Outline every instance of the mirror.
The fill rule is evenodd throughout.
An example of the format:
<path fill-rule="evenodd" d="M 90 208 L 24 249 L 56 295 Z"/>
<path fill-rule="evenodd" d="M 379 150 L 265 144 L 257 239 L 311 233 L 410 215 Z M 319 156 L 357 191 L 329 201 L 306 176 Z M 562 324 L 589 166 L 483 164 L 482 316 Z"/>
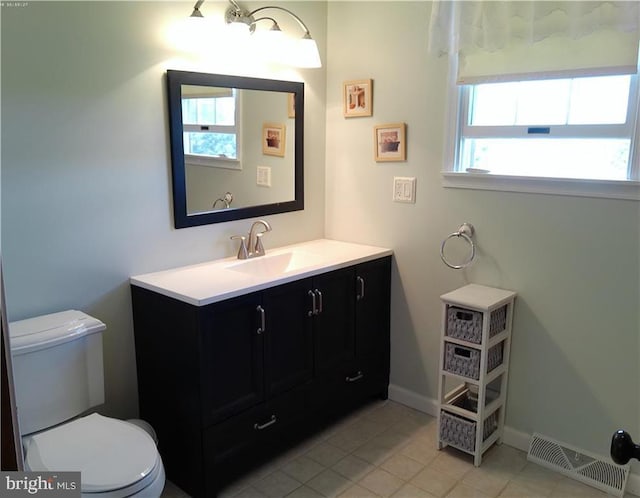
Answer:
<path fill-rule="evenodd" d="M 296 82 L 168 70 L 167 77 L 172 168 L 174 221 L 175 228 L 181 228 L 300 210 L 304 209 L 303 190 L 303 139 L 304 83 Z"/>

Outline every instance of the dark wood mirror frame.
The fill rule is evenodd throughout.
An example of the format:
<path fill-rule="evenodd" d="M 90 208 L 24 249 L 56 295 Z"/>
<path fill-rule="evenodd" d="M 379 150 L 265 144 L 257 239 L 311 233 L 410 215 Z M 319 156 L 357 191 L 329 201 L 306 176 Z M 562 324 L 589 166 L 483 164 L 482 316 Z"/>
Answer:
<path fill-rule="evenodd" d="M 174 224 L 176 228 L 182 228 L 249 218 L 300 210 L 304 209 L 303 154 L 304 128 L 304 83 L 296 82 L 213 74 L 167 70 L 167 82 L 169 105 L 170 142 L 171 147 Z M 186 175 L 184 155 L 181 92 L 181 85 L 196 85 L 292 93 L 295 97 L 295 125 L 294 168 L 295 172 L 294 187 L 294 199 L 289 201 L 245 207 L 226 209 L 189 215 L 187 209 Z"/>

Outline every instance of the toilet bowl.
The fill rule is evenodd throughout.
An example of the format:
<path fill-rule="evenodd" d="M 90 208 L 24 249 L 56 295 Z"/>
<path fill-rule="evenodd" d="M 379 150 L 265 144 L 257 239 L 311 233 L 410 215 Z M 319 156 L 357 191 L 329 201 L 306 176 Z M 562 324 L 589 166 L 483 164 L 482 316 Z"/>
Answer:
<path fill-rule="evenodd" d="M 79 415 L 104 402 L 104 390 L 102 356 L 102 333 L 106 327 L 102 322 L 79 311 L 73 310 L 15 322 L 9 324 L 16 399 L 24 452 L 26 470 L 48 472 L 79 471 L 82 496 L 96 498 L 157 498 L 161 495 L 165 481 L 164 467 L 156 446 L 155 435 L 149 425 L 139 419 L 128 422 L 93 413 L 83 416 Z"/>
<path fill-rule="evenodd" d="M 48 430 L 24 437 L 25 466 L 27 470 L 54 472 L 64 470 L 81 472 L 81 490 L 83 496 L 110 498 L 139 497 L 158 497 L 162 493 L 165 479 L 162 461 L 151 436 L 141 428 L 133 424 L 94 413 L 71 421 Z"/>

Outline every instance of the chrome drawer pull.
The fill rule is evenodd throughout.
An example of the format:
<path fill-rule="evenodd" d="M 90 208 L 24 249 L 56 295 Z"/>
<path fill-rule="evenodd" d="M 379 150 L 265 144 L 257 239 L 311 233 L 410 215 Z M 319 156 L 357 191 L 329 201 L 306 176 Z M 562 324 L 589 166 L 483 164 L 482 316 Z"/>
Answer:
<path fill-rule="evenodd" d="M 316 313 L 317 314 L 322 313 L 323 311 L 323 299 L 322 294 L 317 288 L 315 291 L 316 295 L 317 293 L 319 305 L 317 310 Z"/>
<path fill-rule="evenodd" d="M 363 372 L 362 371 L 358 371 L 356 375 L 353 377 L 351 377 L 347 376 L 345 380 L 347 382 L 355 382 L 363 378 L 364 376 Z"/>
<path fill-rule="evenodd" d="M 256 309 L 260 314 L 261 321 L 261 325 L 262 326 L 257 329 L 257 334 L 259 335 L 263 333 L 266 329 L 265 320 L 265 311 L 262 307 L 262 306 L 258 305 Z"/>
<path fill-rule="evenodd" d="M 360 293 L 357 293 L 356 298 L 358 301 L 363 299 L 365 296 L 365 283 L 363 278 L 359 276 L 357 276 L 357 282 L 359 283 L 360 287 Z"/>
<path fill-rule="evenodd" d="M 277 421 L 276 416 L 272 415 L 270 420 L 263 424 L 254 423 L 254 429 L 257 430 L 262 430 L 276 423 Z"/>
<path fill-rule="evenodd" d="M 317 314 L 318 313 L 316 307 L 316 295 L 313 290 L 309 290 L 308 293 L 312 298 L 312 309 L 308 312 L 308 316 L 310 317 Z"/>

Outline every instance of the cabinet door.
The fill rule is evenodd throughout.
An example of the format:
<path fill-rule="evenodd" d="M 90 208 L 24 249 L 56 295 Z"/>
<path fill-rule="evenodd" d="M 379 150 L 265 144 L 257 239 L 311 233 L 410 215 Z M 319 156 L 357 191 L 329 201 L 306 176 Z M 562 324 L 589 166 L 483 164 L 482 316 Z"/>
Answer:
<path fill-rule="evenodd" d="M 265 370 L 266 392 L 268 398 L 311 380 L 313 371 L 312 317 L 308 315 L 311 308 L 311 298 L 309 294 L 311 287 L 311 279 L 305 279 L 280 286 L 264 291 L 262 305 L 264 310 L 266 327 L 264 332 L 265 350 Z"/>
<path fill-rule="evenodd" d="M 228 417 L 260 402 L 264 399 L 264 377 L 263 334 L 258 330 L 261 324 L 258 306 L 262 303 L 258 292 L 207 306 L 203 311 L 201 324 L 202 344 L 201 363 L 203 367 L 202 392 L 205 424 L 213 423 Z"/>
<path fill-rule="evenodd" d="M 314 318 L 315 361 L 316 373 L 320 375 L 336 370 L 352 362 L 355 356 L 355 269 L 353 267 L 320 275 L 313 278 L 313 290 L 316 294 L 316 305 L 319 312 Z"/>
<path fill-rule="evenodd" d="M 356 350 L 359 365 L 362 365 L 362 370 L 368 370 L 367 374 L 375 374 L 388 377 L 389 371 L 389 362 L 390 296 L 390 257 L 358 265 L 356 269 Z"/>

